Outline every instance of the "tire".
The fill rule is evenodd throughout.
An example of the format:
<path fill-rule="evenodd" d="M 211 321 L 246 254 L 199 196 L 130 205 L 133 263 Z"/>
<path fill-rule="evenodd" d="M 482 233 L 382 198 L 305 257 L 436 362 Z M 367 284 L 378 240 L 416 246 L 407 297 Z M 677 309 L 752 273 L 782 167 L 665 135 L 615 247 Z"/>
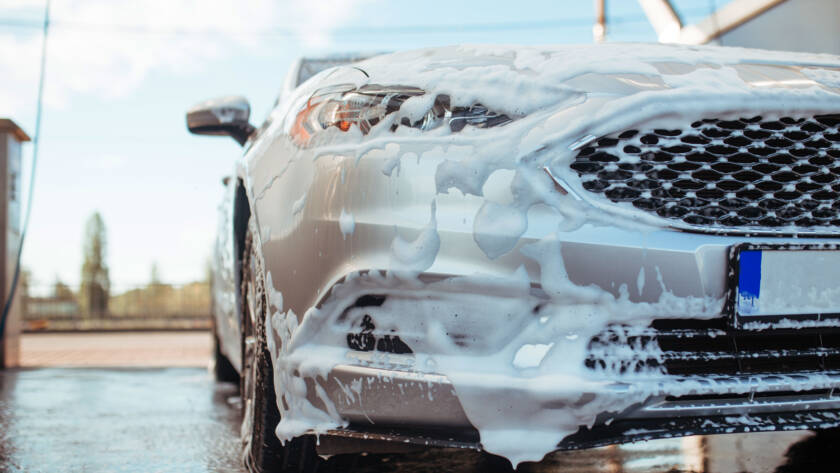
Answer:
<path fill-rule="evenodd" d="M 219 338 L 214 324 L 212 336 L 213 336 L 213 373 L 216 381 L 221 382 L 240 384 L 240 376 L 228 358 L 221 352 Z"/>
<path fill-rule="evenodd" d="M 321 464 L 315 448 L 315 439 L 311 436 L 302 436 L 282 444 L 277 437 L 274 430 L 280 420 L 273 380 L 273 372 L 270 354 L 267 348 L 265 325 L 266 301 L 263 268 L 250 231 L 245 242 L 242 263 L 242 287 L 243 327 L 242 354 L 243 366 L 240 388 L 243 409 L 241 434 L 243 459 L 250 472 L 315 473 Z"/>

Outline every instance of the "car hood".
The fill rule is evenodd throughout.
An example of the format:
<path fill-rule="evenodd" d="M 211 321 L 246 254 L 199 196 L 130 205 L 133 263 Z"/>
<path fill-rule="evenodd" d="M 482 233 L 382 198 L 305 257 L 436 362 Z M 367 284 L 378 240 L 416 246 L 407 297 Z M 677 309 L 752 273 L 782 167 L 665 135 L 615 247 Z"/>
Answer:
<path fill-rule="evenodd" d="M 697 94 L 713 94 L 737 87 L 759 91 L 816 89 L 840 96 L 840 57 L 823 54 L 808 54 L 726 47 L 643 44 L 615 44 L 537 47 L 470 45 L 422 49 L 382 55 L 358 63 L 353 66 L 326 71 L 307 84 L 316 88 L 331 84 L 349 82 L 422 87 L 431 95 L 448 94 L 455 103 L 480 103 L 508 114 L 522 116 L 547 107 L 578 102 L 580 95 L 624 97 L 642 92 L 680 89 Z"/>

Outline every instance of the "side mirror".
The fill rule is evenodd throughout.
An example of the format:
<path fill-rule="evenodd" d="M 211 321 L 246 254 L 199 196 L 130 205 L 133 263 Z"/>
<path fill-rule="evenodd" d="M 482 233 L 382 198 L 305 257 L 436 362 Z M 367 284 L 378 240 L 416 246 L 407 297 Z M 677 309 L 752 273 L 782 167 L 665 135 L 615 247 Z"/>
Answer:
<path fill-rule="evenodd" d="M 238 96 L 229 96 L 209 100 L 199 103 L 188 110 L 186 115 L 187 127 L 191 133 L 202 135 L 227 135 L 235 139 L 240 145 L 244 145 L 255 130 L 254 126 L 249 123 L 250 105 L 244 97 Z"/>

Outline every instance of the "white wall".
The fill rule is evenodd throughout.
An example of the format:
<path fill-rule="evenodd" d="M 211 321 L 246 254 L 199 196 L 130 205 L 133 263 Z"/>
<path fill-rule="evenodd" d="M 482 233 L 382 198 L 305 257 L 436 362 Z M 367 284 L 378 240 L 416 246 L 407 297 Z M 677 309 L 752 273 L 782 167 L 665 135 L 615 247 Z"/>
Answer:
<path fill-rule="evenodd" d="M 840 55 L 840 0 L 789 0 L 776 6 L 754 19 L 722 35 L 716 43 L 726 46 L 738 46 L 767 49 L 808 52 L 828 53 Z"/>

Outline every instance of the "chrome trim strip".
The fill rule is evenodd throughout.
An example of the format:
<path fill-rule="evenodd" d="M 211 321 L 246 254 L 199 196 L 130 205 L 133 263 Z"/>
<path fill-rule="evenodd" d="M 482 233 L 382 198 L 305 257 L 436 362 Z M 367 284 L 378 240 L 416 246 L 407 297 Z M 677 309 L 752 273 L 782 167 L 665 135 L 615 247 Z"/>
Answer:
<path fill-rule="evenodd" d="M 543 169 L 546 174 L 554 181 L 555 187 L 561 194 L 566 195 L 571 195 L 575 200 L 580 201 L 584 200 L 577 192 L 573 191 L 570 185 L 563 179 L 555 175 L 548 166 L 544 166 Z"/>
<path fill-rule="evenodd" d="M 595 135 L 590 134 L 583 137 L 569 145 L 569 149 L 572 151 L 575 151 L 585 146 L 597 138 Z"/>
<path fill-rule="evenodd" d="M 646 405 L 631 417 L 636 418 L 653 417 L 657 418 L 668 417 L 674 417 L 722 415 L 735 415 L 761 413 L 840 409 L 840 396 L 833 396 L 828 393 L 818 394 L 788 395 L 771 396 L 763 395 L 757 395 L 753 393 L 725 398 L 681 400 L 660 400 Z"/>

